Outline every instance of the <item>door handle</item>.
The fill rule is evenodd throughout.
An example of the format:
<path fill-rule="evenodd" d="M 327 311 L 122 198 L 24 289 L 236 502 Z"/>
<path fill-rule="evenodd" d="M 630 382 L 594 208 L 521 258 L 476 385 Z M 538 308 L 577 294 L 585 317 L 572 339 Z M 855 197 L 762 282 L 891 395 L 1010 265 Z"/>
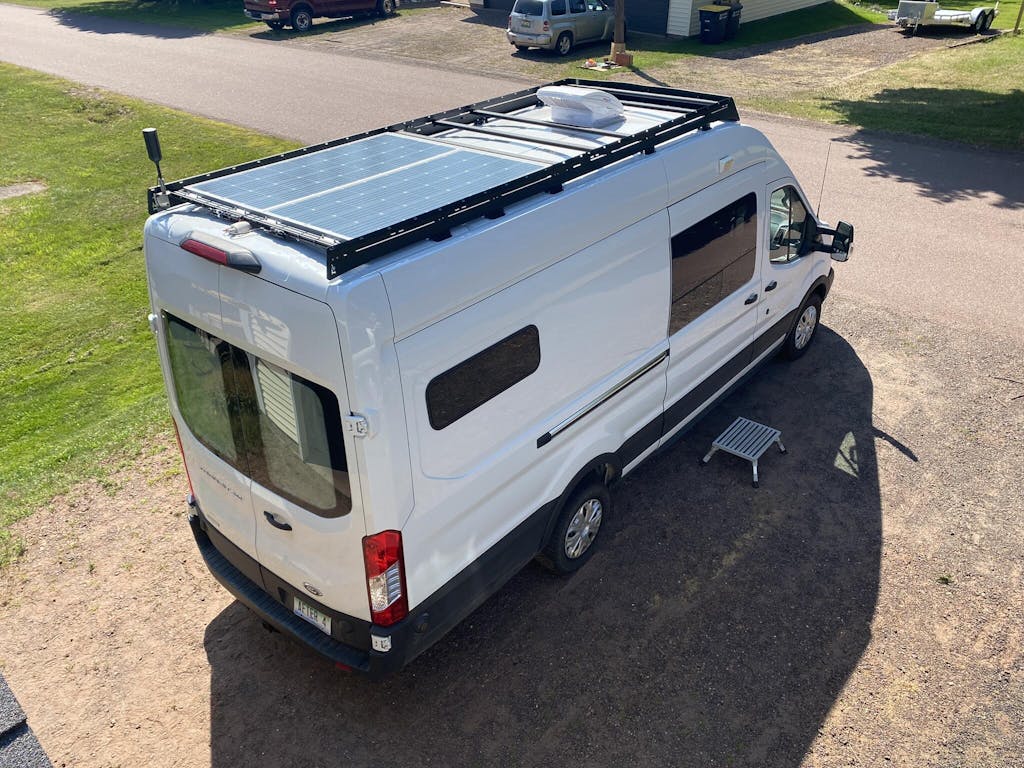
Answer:
<path fill-rule="evenodd" d="M 748 296 L 744 303 L 746 305 L 752 304 L 756 301 L 758 297 L 758 293 L 753 293 L 749 296 Z"/>
<path fill-rule="evenodd" d="M 766 287 L 765 285 L 765 292 L 771 291 L 775 289 L 778 285 L 776 281 L 772 280 Z"/>
<path fill-rule="evenodd" d="M 264 514 L 269 523 L 276 528 L 285 531 L 291 531 L 292 527 L 289 523 L 278 521 L 273 513 L 264 510 Z"/>

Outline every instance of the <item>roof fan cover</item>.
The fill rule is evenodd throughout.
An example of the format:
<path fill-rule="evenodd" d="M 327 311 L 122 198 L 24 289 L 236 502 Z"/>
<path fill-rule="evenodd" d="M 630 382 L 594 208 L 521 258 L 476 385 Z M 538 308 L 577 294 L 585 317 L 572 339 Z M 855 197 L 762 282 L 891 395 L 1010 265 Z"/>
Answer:
<path fill-rule="evenodd" d="M 624 119 L 625 113 L 624 106 L 615 96 L 600 90 L 576 86 L 546 86 L 538 89 L 537 94 L 542 103 L 550 107 L 552 112 L 552 117 L 555 122 L 588 128 L 601 127 Z"/>

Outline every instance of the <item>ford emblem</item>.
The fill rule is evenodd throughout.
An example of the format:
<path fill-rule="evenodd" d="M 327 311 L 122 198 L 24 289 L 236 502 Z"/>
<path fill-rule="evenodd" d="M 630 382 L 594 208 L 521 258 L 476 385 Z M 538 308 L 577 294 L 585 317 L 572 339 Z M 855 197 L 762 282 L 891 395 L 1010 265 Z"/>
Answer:
<path fill-rule="evenodd" d="M 315 596 L 322 596 L 323 593 L 316 587 L 307 582 L 303 582 L 303 587 L 311 594 Z"/>

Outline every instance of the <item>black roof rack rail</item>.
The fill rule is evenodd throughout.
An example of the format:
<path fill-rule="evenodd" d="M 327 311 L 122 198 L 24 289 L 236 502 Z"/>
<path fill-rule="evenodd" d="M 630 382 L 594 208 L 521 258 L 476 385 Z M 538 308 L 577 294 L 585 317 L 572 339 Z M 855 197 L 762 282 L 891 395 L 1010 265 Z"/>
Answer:
<path fill-rule="evenodd" d="M 635 134 L 623 134 L 513 116 L 503 115 L 540 104 L 536 93 L 539 86 L 424 117 L 206 173 L 148 189 L 149 212 L 153 213 L 181 203 L 196 203 L 225 218 L 246 221 L 280 235 L 326 250 L 328 280 L 414 242 L 430 239 L 441 240 L 449 236 L 452 228 L 478 218 L 500 216 L 507 206 L 542 192 L 560 192 L 564 183 L 638 153 L 652 154 L 658 145 L 695 130 L 706 130 L 716 121 L 739 121 L 738 111 L 731 97 L 653 86 L 572 78 L 547 84 L 580 86 L 608 92 L 630 107 L 648 107 L 679 115 Z M 500 185 L 352 239 L 335 238 L 295 221 L 283 222 L 260 211 L 225 203 L 188 188 L 192 185 L 320 151 L 387 132 L 430 136 L 457 129 L 494 135 L 519 141 L 550 144 L 581 153 Z M 516 134 L 485 126 L 488 120 L 504 119 L 614 138 L 606 144 L 578 135 L 564 141 Z M 595 141 L 591 148 L 577 142 Z"/>

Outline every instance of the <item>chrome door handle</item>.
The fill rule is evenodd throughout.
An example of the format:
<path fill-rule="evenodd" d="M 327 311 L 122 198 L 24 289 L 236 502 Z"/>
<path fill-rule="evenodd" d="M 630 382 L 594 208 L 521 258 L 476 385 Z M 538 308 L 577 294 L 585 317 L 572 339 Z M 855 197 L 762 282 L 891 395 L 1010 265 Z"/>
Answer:
<path fill-rule="evenodd" d="M 766 286 L 765 287 L 765 292 L 771 291 L 775 289 L 777 286 L 777 282 L 773 280 Z"/>
<path fill-rule="evenodd" d="M 749 296 L 748 296 L 744 303 L 746 305 L 752 304 L 756 301 L 758 297 L 758 293 L 753 293 Z"/>
<path fill-rule="evenodd" d="M 278 521 L 273 513 L 264 510 L 264 514 L 269 523 L 276 528 L 286 531 L 291 531 L 292 527 L 289 523 Z"/>

